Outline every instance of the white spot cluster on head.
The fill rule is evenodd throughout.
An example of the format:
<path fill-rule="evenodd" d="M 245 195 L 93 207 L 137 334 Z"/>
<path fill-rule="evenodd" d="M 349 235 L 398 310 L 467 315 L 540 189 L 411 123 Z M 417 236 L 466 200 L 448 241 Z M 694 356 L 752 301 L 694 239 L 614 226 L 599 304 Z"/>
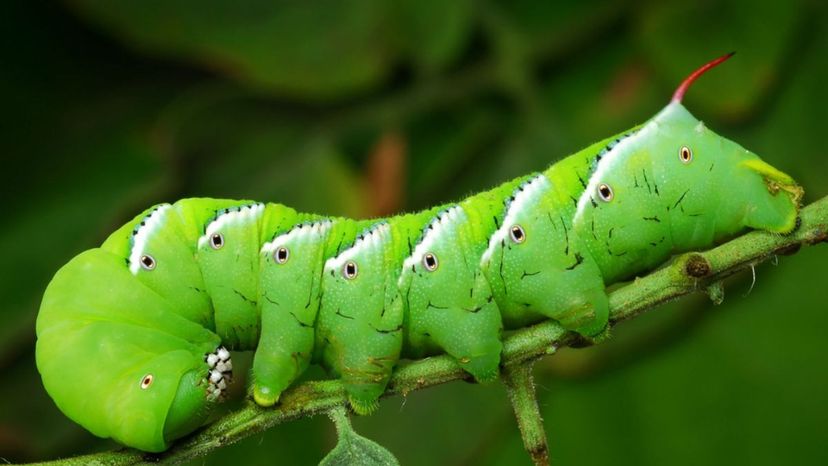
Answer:
<path fill-rule="evenodd" d="M 208 386 L 207 389 L 207 396 L 209 400 L 214 401 L 220 398 L 224 393 L 232 379 L 232 364 L 230 352 L 224 347 L 220 346 L 214 352 L 205 354 L 205 361 L 208 366 L 208 372 L 206 378 Z"/>
<path fill-rule="evenodd" d="M 539 201 L 545 193 L 551 189 L 552 185 L 548 178 L 542 174 L 540 174 L 520 186 L 513 194 L 513 199 L 508 203 L 505 216 L 502 224 L 491 236 L 489 240 L 488 246 L 481 258 L 481 264 L 490 260 L 492 255 L 501 242 L 509 238 L 512 227 L 519 223 L 518 220 L 519 216 L 524 210 L 533 208 Z M 531 233 L 524 233 L 528 236 Z"/>
<path fill-rule="evenodd" d="M 296 241 L 310 237 L 323 237 L 327 235 L 333 224 L 332 220 L 324 219 L 316 222 L 300 224 L 295 226 L 285 233 L 274 237 L 271 241 L 264 243 L 260 251 L 262 255 L 270 256 L 279 248 Z"/>
<path fill-rule="evenodd" d="M 213 235 L 219 233 L 228 226 L 245 225 L 253 222 L 257 222 L 262 215 L 266 206 L 262 203 L 254 203 L 256 204 L 245 205 L 236 207 L 228 208 L 218 212 L 216 218 L 208 224 L 203 235 L 199 238 L 198 243 L 199 249 L 206 247 Z"/>
<path fill-rule="evenodd" d="M 455 205 L 441 212 L 427 224 L 423 231 L 423 235 L 410 256 L 406 258 L 403 264 L 403 269 L 409 269 L 414 266 L 422 265 L 424 256 L 428 253 L 435 253 L 433 249 L 437 241 L 447 234 L 446 232 L 454 225 L 458 222 L 465 222 L 468 218 L 460 205 Z M 401 275 L 400 280 L 403 280 Z"/>
<path fill-rule="evenodd" d="M 705 129 L 706 129 L 705 124 L 701 121 L 699 121 L 697 125 L 694 128 L 695 131 L 700 134 L 704 133 Z"/>
<path fill-rule="evenodd" d="M 385 245 L 390 243 L 391 226 L 386 222 L 382 222 L 372 226 L 362 234 L 358 235 L 352 246 L 344 250 L 338 255 L 327 260 L 324 269 L 326 273 L 332 269 L 339 273 L 345 264 L 350 261 L 354 261 L 360 267 L 357 257 L 369 250 L 381 250 Z"/>
<path fill-rule="evenodd" d="M 129 268 L 133 275 L 136 275 L 141 268 L 141 258 L 147 253 L 146 249 L 148 241 L 152 236 L 164 223 L 167 213 L 172 206 L 169 204 L 162 204 L 153 210 L 139 222 L 132 234 L 130 255 L 129 256 Z"/>

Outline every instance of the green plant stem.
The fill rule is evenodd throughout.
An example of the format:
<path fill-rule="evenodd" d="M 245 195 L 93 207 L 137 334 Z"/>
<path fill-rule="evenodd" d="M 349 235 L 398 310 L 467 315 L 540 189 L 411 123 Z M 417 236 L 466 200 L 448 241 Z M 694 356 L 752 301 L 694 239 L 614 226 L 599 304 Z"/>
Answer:
<path fill-rule="evenodd" d="M 691 253 L 682 255 L 668 265 L 644 277 L 636 280 L 610 293 L 611 324 L 634 317 L 661 304 L 688 294 L 717 288 L 722 279 L 776 256 L 797 252 L 800 247 L 828 241 L 828 196 L 804 208 L 801 215 L 802 224 L 793 234 L 781 235 L 755 231 L 746 234 L 704 253 Z M 337 380 L 307 382 L 287 390 L 275 408 L 261 408 L 251 403 L 225 416 L 199 432 L 179 442 L 164 454 L 154 455 L 126 449 L 53 461 L 45 464 L 58 465 L 83 465 L 93 463 L 101 465 L 128 465 L 146 462 L 178 463 L 204 456 L 209 452 L 293 419 L 329 412 L 334 407 L 345 406 L 346 398 L 342 384 Z M 504 341 L 503 362 L 504 370 L 509 371 L 515 366 L 524 365 L 567 345 L 582 346 L 594 343 L 565 330 L 555 322 L 548 321 L 515 332 Z M 395 371 L 385 396 L 406 395 L 415 390 L 469 377 L 449 356 L 438 356 L 404 364 Z"/>
<path fill-rule="evenodd" d="M 347 408 L 343 405 L 338 405 L 328 411 L 328 414 L 335 426 L 338 436 L 342 436 L 344 432 L 350 432 L 352 429 Z"/>
<path fill-rule="evenodd" d="M 502 372 L 501 377 L 506 387 L 509 398 L 513 408 L 525 448 L 529 454 L 535 466 L 549 466 L 549 454 L 545 430 L 538 406 L 535 387 L 532 372 L 533 362 L 528 362 L 524 364 L 506 367 Z"/>

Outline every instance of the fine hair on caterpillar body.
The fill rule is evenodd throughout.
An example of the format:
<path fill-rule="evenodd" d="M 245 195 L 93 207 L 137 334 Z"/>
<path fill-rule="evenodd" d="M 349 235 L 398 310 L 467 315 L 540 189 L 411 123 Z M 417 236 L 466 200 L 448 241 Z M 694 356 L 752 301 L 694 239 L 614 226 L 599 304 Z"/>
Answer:
<path fill-rule="evenodd" d="M 96 435 L 155 453 L 202 425 L 233 379 L 232 350 L 254 350 L 252 396 L 260 406 L 272 406 L 310 364 L 320 364 L 342 380 L 352 408 L 361 415 L 374 411 L 398 360 L 447 353 L 478 382 L 498 378 L 503 332 L 551 319 L 588 338 L 605 333 L 608 319 L 607 286 L 656 267 L 676 253 L 705 247 L 748 228 L 784 233 L 795 229 L 802 190 L 791 177 L 761 160 L 756 154 L 714 133 L 685 109 L 680 101 L 692 83 L 706 71 L 730 57 L 730 53 L 701 67 L 680 85 L 669 104 L 647 122 L 597 142 L 539 172 L 512 180 L 460 201 L 417 212 L 379 219 L 357 220 L 298 212 L 282 204 L 204 198 L 186 199 L 149 208 L 115 232 L 99 247 L 81 253 L 58 271 L 45 292 L 37 322 L 37 364 L 47 391 L 64 413 Z"/>

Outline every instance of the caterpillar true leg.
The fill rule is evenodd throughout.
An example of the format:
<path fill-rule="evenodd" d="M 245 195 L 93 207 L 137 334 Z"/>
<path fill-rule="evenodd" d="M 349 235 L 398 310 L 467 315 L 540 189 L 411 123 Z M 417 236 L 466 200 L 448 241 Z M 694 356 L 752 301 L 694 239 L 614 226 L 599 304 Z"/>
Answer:
<path fill-rule="evenodd" d="M 224 346 L 220 346 L 214 351 L 205 355 L 205 359 L 208 369 L 206 377 L 207 383 L 207 398 L 213 401 L 221 399 L 232 380 L 232 362 L 230 353 Z"/>

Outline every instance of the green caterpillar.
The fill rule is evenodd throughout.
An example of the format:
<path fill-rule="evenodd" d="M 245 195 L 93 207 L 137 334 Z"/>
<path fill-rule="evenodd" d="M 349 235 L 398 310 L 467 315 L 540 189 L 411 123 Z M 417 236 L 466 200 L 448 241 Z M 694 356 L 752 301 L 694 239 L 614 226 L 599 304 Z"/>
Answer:
<path fill-rule="evenodd" d="M 479 382 L 498 377 L 502 332 L 551 318 L 589 338 L 605 331 L 609 314 L 606 286 L 657 266 L 677 252 L 707 247 L 748 227 L 786 234 L 796 227 L 802 189 L 788 176 L 735 143 L 712 133 L 680 104 L 686 89 L 704 72 L 728 58 L 728 54 L 703 66 L 681 83 L 670 104 L 648 122 L 590 146 L 538 173 L 516 179 L 457 203 L 385 219 L 355 220 L 304 214 L 279 204 L 209 199 L 187 199 L 150 208 L 112 234 L 101 247 L 85 251 L 59 270 L 45 292 L 37 322 L 37 364 L 47 391 L 65 414 L 95 434 L 155 453 L 202 425 L 232 378 L 231 350 L 254 350 L 252 394 L 259 406 L 271 406 L 310 363 L 319 363 L 341 378 L 356 413 L 374 411 L 397 360 L 447 352 Z"/>

